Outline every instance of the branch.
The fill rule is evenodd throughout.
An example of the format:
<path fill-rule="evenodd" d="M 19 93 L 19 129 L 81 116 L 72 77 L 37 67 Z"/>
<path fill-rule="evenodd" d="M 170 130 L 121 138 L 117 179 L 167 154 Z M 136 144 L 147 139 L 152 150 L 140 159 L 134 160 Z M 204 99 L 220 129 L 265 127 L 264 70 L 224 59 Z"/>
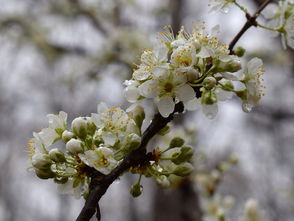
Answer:
<path fill-rule="evenodd" d="M 181 102 L 176 105 L 173 113 L 166 118 L 162 117 L 159 113 L 155 115 L 151 123 L 148 127 L 143 134 L 140 147 L 137 149 L 129 153 L 125 159 L 108 175 L 104 177 L 100 180 L 97 180 L 96 177 L 92 177 L 90 186 L 94 186 L 90 191 L 88 198 L 86 200 L 85 204 L 76 221 L 89 221 L 96 211 L 97 209 L 97 217 L 100 221 L 99 201 L 103 195 L 104 195 L 108 188 L 122 173 L 126 171 L 131 167 L 139 165 L 143 165 L 153 159 L 152 153 L 146 153 L 146 147 L 150 139 L 155 135 L 170 122 L 174 118 L 174 114 L 183 112 L 184 108 Z M 95 183 L 97 185 L 92 185 Z"/>
<path fill-rule="evenodd" d="M 256 18 L 257 20 L 257 18 L 265 7 L 273 0 L 265 0 L 258 9 L 254 14 L 255 15 L 251 15 L 248 13 L 245 14 L 247 20 L 246 22 L 241 29 L 233 39 L 229 45 L 230 54 L 233 54 L 233 49 L 235 45 L 238 41 L 249 28 L 253 26 L 257 26 Z"/>

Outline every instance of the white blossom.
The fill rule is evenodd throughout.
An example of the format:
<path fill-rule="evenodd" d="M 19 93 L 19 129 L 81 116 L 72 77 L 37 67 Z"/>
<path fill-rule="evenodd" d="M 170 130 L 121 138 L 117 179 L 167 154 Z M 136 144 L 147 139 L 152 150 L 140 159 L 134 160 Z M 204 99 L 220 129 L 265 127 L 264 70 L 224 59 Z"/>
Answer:
<path fill-rule="evenodd" d="M 243 102 L 242 107 L 245 112 L 247 112 L 251 111 L 251 109 L 259 104 L 259 100 L 263 95 L 262 89 L 265 87 L 261 84 L 262 79 L 261 77 L 264 71 L 263 67 L 263 63 L 261 59 L 256 58 L 252 58 L 248 63 L 243 76 L 243 81 L 245 85 L 247 90 L 247 94 L 246 98 Z"/>
<path fill-rule="evenodd" d="M 100 147 L 94 150 L 85 151 L 85 153 L 83 154 L 79 154 L 80 159 L 86 164 L 91 167 L 93 167 L 100 172 L 106 175 L 110 173 L 117 165 L 118 163 L 114 158 L 114 153 L 110 148 L 104 147 Z"/>

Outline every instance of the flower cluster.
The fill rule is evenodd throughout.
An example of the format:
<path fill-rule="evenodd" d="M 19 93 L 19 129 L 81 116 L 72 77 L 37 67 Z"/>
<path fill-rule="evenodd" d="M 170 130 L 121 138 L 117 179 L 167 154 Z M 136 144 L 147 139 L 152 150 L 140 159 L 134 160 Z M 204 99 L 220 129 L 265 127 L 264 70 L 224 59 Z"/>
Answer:
<path fill-rule="evenodd" d="M 159 145 L 152 151 L 152 160 L 143 165 L 131 168 L 131 172 L 140 174 L 138 182 L 131 187 L 131 194 L 135 197 L 139 196 L 144 188 L 140 184 L 141 176 L 151 177 L 155 178 L 158 185 L 164 188 L 167 188 L 171 186 L 175 186 L 181 182 L 183 178 L 189 176 L 194 169 L 192 162 L 192 158 L 194 154 L 194 149 L 190 144 L 188 134 L 194 134 L 194 131 L 186 129 L 173 128 L 173 129 L 164 133 L 162 138 L 157 144 Z"/>
<path fill-rule="evenodd" d="M 269 4 L 265 10 L 263 12 L 264 17 L 269 20 L 268 23 L 269 28 L 264 27 L 264 28 L 281 33 L 283 47 L 286 48 L 286 44 L 287 45 L 293 49 L 294 49 L 294 2 L 291 0 L 282 0 L 277 4 L 273 3 Z"/>
<path fill-rule="evenodd" d="M 144 113 L 142 109 L 138 108 L 129 114 L 117 107 L 109 108 L 103 103 L 98 105 L 98 113 L 94 114 L 90 117 L 80 117 L 76 118 L 72 121 L 70 130 L 67 127 L 67 113 L 61 112 L 57 115 L 48 114 L 49 123 L 49 127 L 41 130 L 41 132 L 33 134 L 34 138 L 29 141 L 28 150 L 32 165 L 37 176 L 42 179 L 47 179 L 52 178 L 56 183 L 60 184 L 60 188 L 63 192 L 74 195 L 79 198 L 81 194 L 87 195 L 90 179 L 89 173 L 95 170 L 99 172 L 103 175 L 109 174 L 128 153 L 140 146 L 141 139 L 140 135 L 141 133 L 140 129 Z"/>
<path fill-rule="evenodd" d="M 209 118 L 213 118 L 218 111 L 217 106 L 218 101 L 223 101 L 231 98 L 234 93 L 243 100 L 246 112 L 257 105 L 262 93 L 262 87 L 260 77 L 264 71 L 262 67 L 262 60 L 255 58 L 250 61 L 245 69 L 244 75 L 240 78 L 236 73 L 242 68 L 239 57 L 231 54 L 226 45 L 221 43 L 217 38 L 218 26 L 214 27 L 208 34 L 203 24 L 201 27 L 194 26 L 192 33 L 187 33 L 183 27 L 176 37 L 170 29 L 161 33 L 163 39 L 160 45 L 154 50 L 145 50 L 141 56 L 141 62 L 133 73 L 132 79 L 125 81 L 126 88 L 124 92 L 127 100 L 134 103 L 146 98 L 152 98 L 162 116 L 167 117 L 173 112 L 176 103 L 181 102 L 184 104 L 185 110 L 195 110 L 202 106 L 204 114 Z M 234 81 L 239 81 L 245 86 L 239 90 L 234 89 Z"/>

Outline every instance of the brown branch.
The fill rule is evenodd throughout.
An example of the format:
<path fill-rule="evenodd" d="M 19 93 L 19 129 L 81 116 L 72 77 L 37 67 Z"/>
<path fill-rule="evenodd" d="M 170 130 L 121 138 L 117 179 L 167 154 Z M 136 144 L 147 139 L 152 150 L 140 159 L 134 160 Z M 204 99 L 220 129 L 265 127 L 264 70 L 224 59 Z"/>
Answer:
<path fill-rule="evenodd" d="M 233 49 L 236 44 L 238 41 L 249 28 L 253 26 L 257 26 L 256 18 L 257 20 L 257 18 L 265 7 L 273 0 L 267 0 L 263 2 L 258 9 L 254 14 L 255 15 L 251 15 L 248 13 L 245 14 L 247 20 L 246 22 L 241 29 L 233 39 L 230 43 L 229 46 L 230 54 L 233 54 Z"/>
<path fill-rule="evenodd" d="M 152 153 L 146 153 L 146 147 L 150 139 L 155 135 L 163 128 L 174 118 L 174 114 L 183 112 L 184 108 L 181 102 L 176 105 L 173 113 L 166 118 L 162 117 L 159 113 L 155 115 L 151 123 L 148 127 L 143 134 L 140 147 L 127 155 L 127 156 L 111 173 L 100 180 L 98 180 L 94 177 L 92 178 L 90 186 L 94 186 L 90 191 L 88 198 L 86 200 L 85 204 L 76 221 L 89 221 L 96 211 L 98 209 L 97 213 L 97 217 L 100 217 L 100 213 L 98 204 L 100 199 L 105 193 L 108 188 L 123 172 L 127 171 L 130 167 L 138 165 L 142 165 L 153 159 Z M 93 185 L 94 182 L 97 185 Z"/>

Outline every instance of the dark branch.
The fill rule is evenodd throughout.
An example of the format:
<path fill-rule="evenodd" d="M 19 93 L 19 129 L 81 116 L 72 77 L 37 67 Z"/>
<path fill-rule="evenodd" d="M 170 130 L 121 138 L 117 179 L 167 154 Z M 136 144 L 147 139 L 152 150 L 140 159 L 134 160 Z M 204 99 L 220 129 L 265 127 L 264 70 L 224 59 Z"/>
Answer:
<path fill-rule="evenodd" d="M 257 18 L 265 7 L 273 0 L 267 0 L 263 2 L 255 13 L 251 16 L 250 14 L 246 13 L 246 16 L 245 14 L 247 20 L 246 22 L 241 29 L 233 39 L 229 45 L 229 49 L 231 54 L 233 54 L 233 49 L 236 44 L 238 41 L 249 28 L 253 26 L 257 26 L 256 18 L 257 20 Z"/>
<path fill-rule="evenodd" d="M 90 192 L 88 197 L 83 208 L 76 221 L 89 221 L 99 207 L 97 206 L 101 198 L 105 193 L 108 188 L 123 172 L 127 171 L 130 167 L 139 165 L 143 165 L 153 159 L 153 155 L 150 153 L 146 153 L 146 147 L 150 139 L 155 135 L 163 128 L 174 118 L 174 114 L 183 112 L 184 108 L 181 102 L 176 105 L 173 113 L 166 118 L 162 117 L 159 113 L 155 115 L 150 125 L 143 134 L 141 144 L 139 148 L 131 152 L 127 156 L 110 174 L 98 181 L 96 177 L 92 177 L 90 186 L 91 186 Z M 98 209 L 97 213 L 97 217 L 100 217 L 100 212 Z M 93 185 L 94 182 L 97 185 Z"/>

